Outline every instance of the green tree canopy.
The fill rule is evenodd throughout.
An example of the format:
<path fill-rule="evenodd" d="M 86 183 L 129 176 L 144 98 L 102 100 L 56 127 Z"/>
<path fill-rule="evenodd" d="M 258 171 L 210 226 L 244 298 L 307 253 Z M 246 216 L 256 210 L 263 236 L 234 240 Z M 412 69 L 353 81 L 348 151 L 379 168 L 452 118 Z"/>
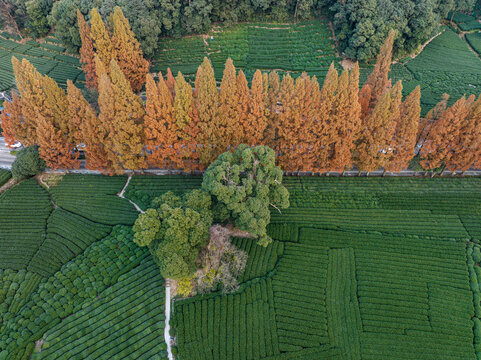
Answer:
<path fill-rule="evenodd" d="M 202 188 L 213 196 L 214 204 L 214 213 L 217 219 L 221 221 L 230 220 L 238 229 L 248 232 L 258 239 L 259 244 L 266 246 L 271 240 L 266 231 L 268 225 L 270 221 L 270 207 L 280 210 L 289 207 L 289 194 L 287 190 L 282 184 L 282 170 L 275 163 L 275 152 L 267 146 L 259 146 L 252 148 L 246 145 L 240 145 L 234 153 L 228 152 L 224 153 L 210 165 L 204 174 Z"/>
<path fill-rule="evenodd" d="M 153 208 L 147 210 L 144 214 L 140 214 L 135 223 L 133 229 L 135 233 L 134 240 L 139 246 L 149 246 L 150 251 L 159 266 L 163 277 L 178 280 L 192 275 L 196 269 L 196 261 L 200 249 L 207 244 L 209 237 L 209 229 L 212 225 L 211 198 L 209 194 L 201 190 L 193 190 L 180 197 L 168 192 L 153 200 Z"/>
<path fill-rule="evenodd" d="M 11 169 L 13 177 L 17 179 L 21 179 L 32 176 L 42 172 L 45 168 L 45 162 L 39 157 L 38 148 L 37 146 L 32 146 L 25 148 L 21 149 L 17 154 L 16 158 L 12 165 Z"/>

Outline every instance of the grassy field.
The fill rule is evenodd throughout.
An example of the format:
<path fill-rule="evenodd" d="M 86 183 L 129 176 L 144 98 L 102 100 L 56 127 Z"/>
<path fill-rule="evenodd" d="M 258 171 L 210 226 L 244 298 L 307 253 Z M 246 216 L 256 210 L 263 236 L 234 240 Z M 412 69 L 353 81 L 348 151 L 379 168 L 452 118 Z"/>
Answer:
<path fill-rule="evenodd" d="M 316 75 L 319 79 L 323 79 L 332 61 L 339 62 L 336 53 L 331 31 L 327 22 L 323 20 L 317 20 L 293 24 L 245 23 L 229 27 L 215 27 L 205 36 L 194 36 L 178 39 L 162 39 L 159 45 L 160 50 L 153 64 L 153 72 L 160 71 L 165 72 L 169 66 L 175 75 L 178 70 L 192 80 L 198 67 L 205 56 L 211 59 L 215 72 L 216 79 L 221 80 L 225 62 L 228 57 L 232 58 L 236 67 L 244 71 L 249 81 L 256 69 L 267 70 L 277 70 L 281 73 L 289 72 L 294 76 L 299 76 L 304 70 L 310 75 Z"/>
<path fill-rule="evenodd" d="M 163 339 L 165 294 L 162 279 L 148 251 L 133 244 L 131 227 L 137 215 L 135 208 L 128 201 L 117 196 L 126 182 L 126 177 L 67 175 L 59 181 L 50 181 L 51 187 L 47 189 L 37 183 L 35 179 L 26 180 L 0 195 L 0 359 L 29 359 L 33 351 L 35 359 L 130 359 L 163 359 L 166 355 Z M 40 341 L 42 345 L 36 349 L 35 341 Z"/>
<path fill-rule="evenodd" d="M 451 179 L 310 178 L 293 178 L 284 179 L 291 195 L 291 208 L 280 214 L 274 211 L 269 231 L 275 242 L 263 249 L 246 239 L 235 239 L 235 243 L 249 253 L 249 259 L 239 292 L 227 296 L 216 293 L 174 302 L 174 322 L 180 359 L 428 359 L 476 359 L 481 311 L 479 300 L 481 221 L 480 178 Z M 142 199 L 146 205 L 149 199 L 170 189 L 182 191 L 181 182 L 190 188 L 200 184 L 200 177 L 188 177 L 176 182 L 174 177 L 139 177 L 132 178 L 127 193 L 133 200 Z"/>
<path fill-rule="evenodd" d="M 30 61 L 37 69 L 41 74 L 50 76 L 62 86 L 66 86 L 66 81 L 71 80 L 75 82 L 77 86 L 83 87 L 85 78 L 80 66 L 79 59 L 75 57 L 65 54 L 65 50 L 58 41 L 58 40 L 52 37 L 47 37 L 42 44 L 32 40 L 22 43 L 13 38 L 7 33 L 0 33 L 0 91 L 8 90 L 14 86 L 14 77 L 11 59 L 13 55 L 20 60 L 24 58 Z"/>
<path fill-rule="evenodd" d="M 284 181 L 290 193 L 291 207 L 280 214 L 273 210 L 268 232 L 274 240 L 267 248 L 260 247 L 248 239 L 234 238 L 233 243 L 249 254 L 245 273 L 240 277 L 240 289 L 229 296 L 216 293 L 174 301 L 172 324 L 177 343 L 177 360 L 204 359 L 252 359 L 275 360 L 298 359 L 477 359 L 481 345 L 481 211 L 480 178 L 359 178 L 287 177 Z M 164 286 L 156 265 L 147 250 L 133 244 L 131 226 L 137 213 L 129 202 L 116 196 L 125 184 L 126 178 L 88 175 L 67 175 L 46 189 L 33 179 L 25 181 L 0 195 L 0 350 L 0 359 L 163 359 L 166 355 L 163 339 L 164 315 Z M 152 198 L 170 190 L 180 192 L 200 187 L 200 176 L 134 176 L 124 194 L 143 208 L 148 208 Z"/>

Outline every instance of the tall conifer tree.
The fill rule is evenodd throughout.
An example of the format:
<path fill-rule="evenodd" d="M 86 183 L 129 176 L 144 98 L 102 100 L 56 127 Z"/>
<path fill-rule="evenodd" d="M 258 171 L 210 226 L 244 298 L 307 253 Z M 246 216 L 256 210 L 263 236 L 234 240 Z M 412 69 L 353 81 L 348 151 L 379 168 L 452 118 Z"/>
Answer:
<path fill-rule="evenodd" d="M 37 117 L 37 123 L 36 132 L 39 149 L 39 154 L 49 168 L 53 170 L 58 169 L 63 169 L 78 168 L 80 164 L 78 158 L 78 152 L 75 151 L 75 134 L 71 131 L 73 127 L 70 122 L 68 103 L 67 97 L 64 91 L 57 84 L 54 80 L 47 76 L 42 77 L 42 87 L 44 94 L 44 101 L 39 110 Z"/>
<path fill-rule="evenodd" d="M 99 79 L 99 96 L 100 120 L 104 126 L 109 126 L 109 141 L 108 146 L 109 154 L 109 158 L 112 162 L 113 169 L 117 172 L 121 172 L 124 170 L 135 170 L 142 169 L 145 165 L 143 156 L 144 136 L 142 123 L 145 112 L 140 98 L 133 93 L 129 83 L 115 61 L 116 60 L 112 60 L 110 66 L 110 76 L 104 74 Z"/>
<path fill-rule="evenodd" d="M 124 74 L 126 78 L 130 83 L 132 91 L 136 92 L 140 91 L 146 80 L 146 74 L 148 73 L 149 63 L 143 58 L 143 54 L 140 45 L 131 29 L 129 22 L 125 17 L 120 7 L 116 6 L 111 18 L 112 38 L 112 44 L 114 51 L 116 61 L 119 67 Z"/>
<path fill-rule="evenodd" d="M 86 162 L 86 167 L 91 170 L 95 170 L 107 174 L 112 174 L 112 164 L 109 159 L 106 147 L 109 142 L 109 128 L 108 124 L 102 124 L 95 111 L 83 96 L 80 90 L 69 80 L 67 83 L 67 95 L 69 106 L 69 115 L 78 132 L 76 134 L 78 144 L 83 143 Z"/>
<path fill-rule="evenodd" d="M 232 59 L 228 58 L 226 61 L 222 80 L 220 85 L 219 104 L 219 108 L 216 121 L 216 124 L 219 128 L 218 148 L 220 152 L 226 151 L 230 145 L 233 149 L 239 144 L 241 133 L 239 123 L 239 118 L 237 110 L 238 101 L 237 94 L 237 84 L 236 71 Z"/>
<path fill-rule="evenodd" d="M 420 101 L 421 93 L 420 88 L 418 85 L 406 98 L 402 104 L 400 110 L 400 116 L 396 126 L 392 148 L 393 148 L 391 161 L 387 168 L 390 171 L 400 171 L 408 168 L 409 162 L 414 156 L 417 135 L 421 110 Z"/>
<path fill-rule="evenodd" d="M 251 97 L 249 104 L 248 129 L 244 128 L 244 133 L 250 135 L 245 138 L 246 143 L 250 145 L 265 145 L 265 132 L 268 122 L 266 114 L 266 107 L 267 93 L 261 71 L 257 70 L 254 74 L 251 86 Z"/>
<path fill-rule="evenodd" d="M 361 96 L 363 108 L 363 115 L 368 116 L 368 111 L 365 105 L 369 104 L 368 109 L 372 111 L 381 96 L 391 85 L 390 81 L 388 77 L 392 60 L 392 51 L 395 34 L 394 30 L 391 29 L 379 52 L 375 66 L 371 74 L 370 74 L 361 91 Z"/>
<path fill-rule="evenodd" d="M 12 91 L 12 101 L 5 101 L 3 105 L 4 109 L 1 113 L 1 124 L 6 145 L 10 146 L 14 145 L 17 140 L 24 143 L 27 135 L 24 121 L 22 115 L 22 104 L 21 100 L 16 92 Z"/>
<path fill-rule="evenodd" d="M 37 127 L 37 116 L 43 109 L 45 98 L 42 87 L 43 78 L 28 60 L 24 59 L 21 62 L 14 57 L 12 57 L 12 63 L 18 91 L 20 95 L 22 106 L 23 126 L 25 130 L 23 139 L 18 139 L 26 146 L 28 146 L 37 144 L 36 125 Z"/>
<path fill-rule="evenodd" d="M 147 98 L 146 107 L 146 113 L 144 121 L 144 129 L 146 142 L 147 156 L 147 161 L 150 166 L 163 168 L 168 167 L 182 167 L 182 160 L 181 147 L 177 136 L 178 130 L 174 113 L 173 101 L 168 87 L 161 74 L 159 74 L 159 82 L 156 84 L 152 76 L 147 74 L 146 91 Z"/>
<path fill-rule="evenodd" d="M 84 18 L 81 12 L 77 8 L 77 17 L 80 36 L 82 44 L 79 52 L 80 54 L 80 60 L 82 64 L 82 68 L 85 74 L 86 87 L 90 88 L 97 88 L 97 79 L 95 67 L 94 51 L 92 38 L 90 32 L 90 27 Z"/>
<path fill-rule="evenodd" d="M 107 70 L 110 68 L 110 64 L 111 60 L 116 58 L 115 50 L 111 40 L 110 35 L 107 30 L 101 17 L 100 14 L 96 8 L 93 8 L 90 12 L 91 21 L 90 33 L 95 51 L 99 59 Z"/>
<path fill-rule="evenodd" d="M 462 136 L 461 129 L 469 114 L 471 105 L 474 101 L 474 96 L 468 98 L 462 97 L 451 106 L 445 109 L 437 120 L 431 126 L 421 152 L 422 161 L 421 164 L 426 169 L 431 169 L 436 168 L 444 164 L 448 170 L 457 170 L 458 165 L 456 161 L 452 161 L 453 156 L 460 150 L 458 146 L 459 137 Z"/>
<path fill-rule="evenodd" d="M 204 58 L 201 68 L 199 80 L 196 77 L 196 84 L 197 96 L 195 100 L 195 106 L 198 113 L 199 121 L 199 143 L 203 145 L 199 150 L 199 159 L 201 164 L 206 165 L 211 163 L 219 154 L 223 152 L 219 147 L 223 130 L 220 125 L 216 121 L 219 108 L 219 96 L 212 66 L 207 58 Z"/>

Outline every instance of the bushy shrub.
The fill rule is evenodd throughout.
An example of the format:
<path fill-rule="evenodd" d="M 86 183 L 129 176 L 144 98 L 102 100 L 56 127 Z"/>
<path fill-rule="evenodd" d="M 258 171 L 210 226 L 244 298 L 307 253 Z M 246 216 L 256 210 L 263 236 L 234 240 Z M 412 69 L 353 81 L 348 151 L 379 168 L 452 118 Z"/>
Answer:
<path fill-rule="evenodd" d="M 21 179 L 33 176 L 42 172 L 45 168 L 45 162 L 39 157 L 38 148 L 37 146 L 30 146 L 19 151 L 14 162 L 13 162 L 11 171 L 14 178 L 17 179 Z"/>

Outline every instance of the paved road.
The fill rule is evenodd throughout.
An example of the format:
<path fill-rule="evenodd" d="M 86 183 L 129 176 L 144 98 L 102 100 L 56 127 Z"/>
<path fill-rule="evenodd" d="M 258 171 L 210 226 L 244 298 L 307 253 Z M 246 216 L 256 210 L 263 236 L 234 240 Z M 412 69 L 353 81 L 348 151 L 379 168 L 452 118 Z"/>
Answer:
<path fill-rule="evenodd" d="M 5 168 L 10 169 L 12 164 L 15 159 L 15 156 L 11 155 L 10 154 L 11 149 L 8 148 L 5 144 L 5 139 L 2 137 L 0 137 L 0 168 Z"/>

